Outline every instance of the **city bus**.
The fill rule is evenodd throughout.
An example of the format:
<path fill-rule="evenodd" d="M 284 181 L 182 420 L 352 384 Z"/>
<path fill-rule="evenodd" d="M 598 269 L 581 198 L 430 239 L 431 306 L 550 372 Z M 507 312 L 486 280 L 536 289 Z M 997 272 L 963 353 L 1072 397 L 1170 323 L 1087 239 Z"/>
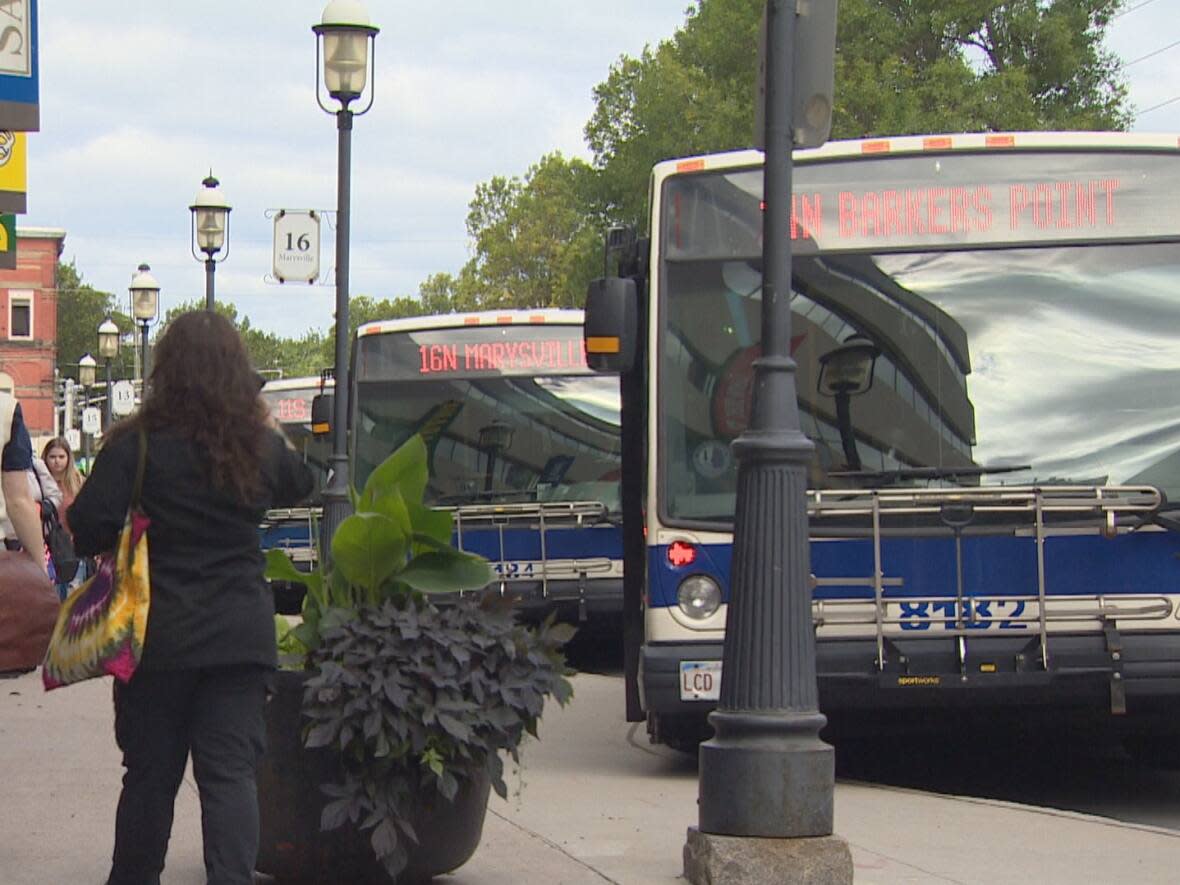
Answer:
<path fill-rule="evenodd" d="M 321 494 L 326 481 L 331 451 L 331 438 L 329 434 L 315 431 L 312 421 L 312 403 L 321 393 L 330 393 L 334 388 L 333 379 L 318 376 L 272 379 L 262 386 L 260 395 L 288 438 L 312 470 L 315 486 L 307 501 L 297 507 L 268 510 L 260 530 L 260 544 L 264 551 L 272 548 L 285 550 L 300 571 L 311 571 L 317 561 L 317 526 L 322 510 Z M 277 581 L 271 583 L 277 610 L 285 614 L 297 614 L 302 609 L 303 585 Z"/>
<path fill-rule="evenodd" d="M 387 455 L 416 433 L 423 438 L 430 456 L 426 504 L 453 511 L 456 546 L 489 559 L 497 580 L 482 592 L 512 597 L 524 620 L 536 620 L 552 614 L 567 621 L 607 624 L 622 611 L 619 401 L 618 378 L 589 370 L 582 342 L 582 311 L 543 309 L 439 315 L 369 323 L 358 327 L 353 356 L 351 460 L 352 482 L 358 489 Z"/>
<path fill-rule="evenodd" d="M 1180 143 L 1176 136 L 1077 132 L 925 136 L 834 142 L 795 154 L 789 230 L 793 256 L 790 343 L 802 429 L 815 446 L 808 469 L 809 548 L 820 703 L 831 724 L 858 714 L 907 722 L 923 711 L 1045 710 L 1102 725 L 1139 750 L 1174 750 L 1180 731 L 1180 489 L 1180 228 Z M 710 733 L 704 716 L 719 700 L 737 473 L 732 443 L 746 429 L 760 341 L 763 154 L 743 151 L 661 162 L 652 172 L 648 237 L 612 231 L 616 278 L 592 285 L 585 311 L 591 364 L 623 372 L 624 491 L 625 571 L 624 649 L 628 720 L 647 722 L 651 739 L 687 748 Z"/>

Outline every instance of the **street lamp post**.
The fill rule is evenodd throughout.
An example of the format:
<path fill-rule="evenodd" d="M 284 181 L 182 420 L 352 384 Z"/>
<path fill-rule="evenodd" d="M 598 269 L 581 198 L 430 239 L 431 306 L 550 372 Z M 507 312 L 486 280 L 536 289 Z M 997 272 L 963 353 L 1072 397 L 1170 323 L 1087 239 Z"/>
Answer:
<path fill-rule="evenodd" d="M 228 229 L 229 214 L 232 208 L 226 200 L 219 187 L 219 181 L 210 173 L 202 182 L 202 186 L 190 207 L 191 217 L 191 249 L 194 259 L 204 262 L 206 274 L 206 310 L 213 311 L 215 304 L 215 289 L 214 282 L 216 263 L 226 260 L 229 252 Z M 223 247 L 225 251 L 217 258 Z M 204 258 L 200 257 L 197 252 L 203 253 Z"/>
<path fill-rule="evenodd" d="M 334 370 L 335 388 L 330 479 L 323 492 L 323 513 L 321 525 L 321 551 L 325 558 L 330 557 L 330 541 L 336 529 L 349 513 L 349 476 L 347 454 L 347 427 L 350 384 L 348 352 L 349 338 L 349 269 L 351 142 L 352 118 L 368 111 L 373 103 L 373 86 L 369 72 L 375 65 L 373 47 L 378 29 L 370 24 L 365 7 L 357 0 L 332 0 L 325 8 L 319 25 L 313 26 L 317 48 L 317 72 L 316 97 L 321 109 L 336 116 L 338 133 L 337 209 L 336 242 L 335 361 Z M 322 82 L 324 91 L 340 105 L 338 109 L 329 108 L 321 98 L 320 54 L 323 58 Z M 367 81 L 369 85 L 368 103 L 359 112 L 349 107 L 365 93 Z"/>
<path fill-rule="evenodd" d="M 720 855 L 729 863 L 725 881 L 853 882 L 848 844 L 834 835 L 834 750 L 818 736 L 827 721 L 819 710 L 810 578 L 807 479 L 813 445 L 803 432 L 798 405 L 795 362 L 791 355 L 791 174 L 796 128 L 791 111 L 795 94 L 796 18 L 801 8 L 792 0 L 768 0 L 766 7 L 764 196 L 761 311 L 762 354 L 756 361 L 749 426 L 734 443 L 738 466 L 730 599 L 726 615 L 720 695 L 717 709 L 708 715 L 715 736 L 701 745 L 699 760 L 699 831 L 690 831 L 685 850 L 686 878 L 695 883 L 719 881 L 709 874 Z M 736 871 L 755 865 L 751 858 L 764 863 L 761 876 L 747 878 Z M 789 856 L 791 876 L 774 867 Z M 830 4 L 834 38 L 834 1 Z"/>
<path fill-rule="evenodd" d="M 111 394 L 112 384 L 111 361 L 118 356 L 120 333 L 118 327 L 108 315 L 98 327 L 98 350 L 105 363 L 105 373 L 106 395 L 104 409 L 104 418 L 103 431 L 107 431 L 112 423 L 112 399 Z"/>
<path fill-rule="evenodd" d="M 146 394 L 146 386 L 149 375 L 149 361 L 148 330 L 150 323 L 154 321 L 158 313 L 158 303 L 160 288 L 159 284 L 151 274 L 149 265 L 145 263 L 139 265 L 129 287 L 132 317 L 141 327 L 141 374 L 142 378 L 141 397 Z"/>
<path fill-rule="evenodd" d="M 78 370 L 78 380 L 83 389 L 83 413 L 89 406 L 90 388 L 95 384 L 97 362 L 91 354 L 87 353 L 79 359 Z M 89 443 L 89 434 L 83 432 L 82 436 L 83 444 L 83 456 L 87 464 L 89 463 L 90 448 Z"/>

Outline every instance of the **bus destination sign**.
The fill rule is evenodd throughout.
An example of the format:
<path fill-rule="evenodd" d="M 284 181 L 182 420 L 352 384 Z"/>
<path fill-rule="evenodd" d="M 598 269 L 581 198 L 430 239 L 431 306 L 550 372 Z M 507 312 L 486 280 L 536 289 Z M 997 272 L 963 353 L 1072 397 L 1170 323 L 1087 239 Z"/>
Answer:
<path fill-rule="evenodd" d="M 551 338 L 525 341 L 455 342 L 441 341 L 419 345 L 419 375 L 425 375 L 494 372 L 502 374 L 546 374 L 571 370 L 585 371 L 588 367 L 583 339 Z"/>
<path fill-rule="evenodd" d="M 357 343 L 357 377 L 370 381 L 414 377 L 435 379 L 450 378 L 458 379 L 494 376 L 577 375 L 590 374 L 580 324 L 560 323 L 508 323 L 467 325 L 453 327 L 384 332 L 359 336 Z"/>
<path fill-rule="evenodd" d="M 1163 195 L 1180 191 L 1180 154 L 1129 152 L 999 152 L 886 156 L 848 161 L 799 163 L 795 168 L 789 231 L 797 253 L 1029 246 L 1099 241 L 1123 242 L 1180 238 L 1180 215 Z M 666 254 L 671 258 L 756 256 L 761 254 L 762 172 L 758 167 L 736 170 L 679 175 L 669 179 L 666 198 L 672 201 L 665 213 Z"/>

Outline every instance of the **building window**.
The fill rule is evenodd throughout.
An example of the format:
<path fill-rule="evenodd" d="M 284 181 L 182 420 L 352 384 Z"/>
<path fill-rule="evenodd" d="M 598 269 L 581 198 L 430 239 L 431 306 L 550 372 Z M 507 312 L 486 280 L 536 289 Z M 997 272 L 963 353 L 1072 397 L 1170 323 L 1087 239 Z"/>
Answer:
<path fill-rule="evenodd" d="M 8 326 L 10 339 L 29 340 L 33 339 L 33 293 L 12 291 L 9 294 L 9 309 Z"/>

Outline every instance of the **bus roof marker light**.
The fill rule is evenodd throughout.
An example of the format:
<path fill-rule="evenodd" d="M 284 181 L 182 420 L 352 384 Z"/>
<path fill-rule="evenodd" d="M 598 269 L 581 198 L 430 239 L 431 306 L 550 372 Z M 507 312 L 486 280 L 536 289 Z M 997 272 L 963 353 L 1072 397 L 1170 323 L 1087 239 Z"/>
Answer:
<path fill-rule="evenodd" d="M 697 557 L 697 552 L 696 547 L 688 542 L 678 540 L 671 543 L 667 549 L 666 556 L 670 565 L 677 568 L 687 567 L 695 562 Z"/>

